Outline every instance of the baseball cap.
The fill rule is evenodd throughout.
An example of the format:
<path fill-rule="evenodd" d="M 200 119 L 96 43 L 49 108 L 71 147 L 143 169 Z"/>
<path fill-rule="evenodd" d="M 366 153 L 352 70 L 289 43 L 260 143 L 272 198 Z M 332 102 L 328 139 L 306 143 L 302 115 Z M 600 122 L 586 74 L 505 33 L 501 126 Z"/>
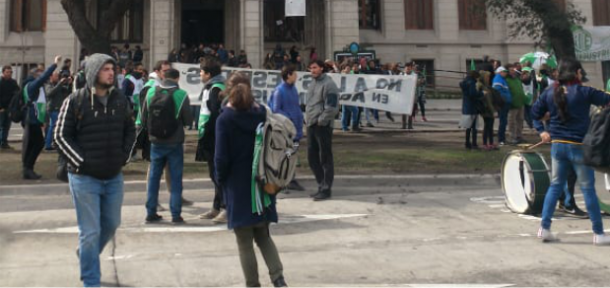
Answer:
<path fill-rule="evenodd" d="M 495 72 L 497 74 L 503 72 L 508 72 L 508 70 L 503 66 L 501 66 L 497 68 Z"/>

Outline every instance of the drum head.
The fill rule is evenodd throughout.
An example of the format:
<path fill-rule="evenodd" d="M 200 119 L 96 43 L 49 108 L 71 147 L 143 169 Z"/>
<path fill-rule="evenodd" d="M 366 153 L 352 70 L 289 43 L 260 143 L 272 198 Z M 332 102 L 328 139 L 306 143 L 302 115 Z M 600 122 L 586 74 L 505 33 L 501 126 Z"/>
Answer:
<path fill-rule="evenodd" d="M 528 173 L 528 166 L 523 158 L 517 153 L 511 153 L 504 160 L 502 172 L 502 186 L 508 208 L 514 212 L 523 214 L 528 212 L 530 209 L 530 204 L 526 195 L 532 192 L 532 182 L 530 178 L 530 173 Z"/>

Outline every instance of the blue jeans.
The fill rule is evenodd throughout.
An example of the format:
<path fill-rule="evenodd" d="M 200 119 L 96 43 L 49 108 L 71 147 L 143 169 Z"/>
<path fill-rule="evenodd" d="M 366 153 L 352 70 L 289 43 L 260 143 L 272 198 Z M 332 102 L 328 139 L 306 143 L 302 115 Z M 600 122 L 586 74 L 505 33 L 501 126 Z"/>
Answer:
<path fill-rule="evenodd" d="M 53 135 L 53 131 L 58 117 L 59 112 L 55 111 L 49 113 L 50 122 L 48 128 L 47 126 L 47 131 L 45 137 L 45 148 L 48 150 L 52 148 Z"/>
<path fill-rule="evenodd" d="M 509 103 L 504 104 L 504 108 L 499 111 L 499 123 L 498 138 L 498 142 L 506 142 L 506 130 L 508 122 L 508 115 L 510 110 L 511 104 Z"/>
<path fill-rule="evenodd" d="M 7 108 L 2 112 L 0 112 L 0 146 L 4 145 L 8 145 L 8 137 L 11 125 L 11 121 L 9 118 L 8 112 L 8 108 Z"/>
<path fill-rule="evenodd" d="M 200 113 L 201 106 L 199 105 L 191 105 L 191 113 L 194 119 L 194 126 L 197 130 Z M 192 130 L 193 126 L 192 122 L 189 126 L 189 130 Z"/>
<path fill-rule="evenodd" d="M 146 206 L 148 216 L 156 215 L 157 211 L 160 181 L 165 165 L 169 165 L 171 183 L 170 208 L 173 219 L 180 217 L 182 208 L 183 172 L 184 155 L 183 154 L 183 144 L 152 144 L 151 146 L 150 159 L 151 157 Z"/>
<path fill-rule="evenodd" d="M 358 107 L 342 105 L 342 129 L 345 131 L 347 131 L 349 127 L 348 123 L 351 117 L 351 126 L 354 127 L 358 127 Z"/>
<path fill-rule="evenodd" d="M 102 252 L 106 244 L 114 237 L 115 233 L 121 222 L 121 208 L 123 201 L 123 177 L 122 172 L 110 180 L 101 180 L 88 176 L 69 173 L 69 184 L 72 197 L 76 210 L 77 220 L 79 231 L 79 242 L 81 279 L 84 283 L 84 287 L 93 287 L 100 286 L 100 279 L 101 277 L 99 256 Z"/>
<path fill-rule="evenodd" d="M 541 226 L 545 229 L 550 229 L 552 218 L 560 193 L 564 193 L 566 186 L 569 166 L 572 166 L 577 175 L 577 179 L 583 193 L 586 206 L 592 225 L 594 234 L 604 234 L 603 225 L 599 204 L 595 189 L 595 179 L 593 169 L 583 164 L 583 153 L 581 145 L 558 143 L 553 143 L 551 151 L 552 161 L 552 176 L 551 185 L 548 190 L 545 198 Z"/>

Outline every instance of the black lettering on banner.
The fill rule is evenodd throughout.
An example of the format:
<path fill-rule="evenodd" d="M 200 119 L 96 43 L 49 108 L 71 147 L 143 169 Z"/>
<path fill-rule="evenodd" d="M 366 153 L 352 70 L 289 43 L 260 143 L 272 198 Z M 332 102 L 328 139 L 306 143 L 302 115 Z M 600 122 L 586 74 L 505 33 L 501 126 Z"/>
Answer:
<path fill-rule="evenodd" d="M 341 77 L 340 93 L 341 92 L 346 92 L 346 84 L 347 80 L 346 77 Z"/>
<path fill-rule="evenodd" d="M 276 88 L 281 82 L 281 73 L 275 72 L 269 72 L 268 78 L 274 81 L 267 85 L 267 88 Z"/>
<path fill-rule="evenodd" d="M 386 104 L 388 104 L 389 100 L 389 96 L 386 94 L 382 94 L 381 97 L 381 103 Z"/>
<path fill-rule="evenodd" d="M 388 85 L 389 83 L 387 79 L 382 78 L 378 79 L 376 86 L 377 89 L 386 89 L 384 88 L 388 87 Z"/>
<path fill-rule="evenodd" d="M 403 80 L 399 79 L 391 79 L 387 89 L 390 90 L 396 90 L 394 91 L 399 92 L 401 91 L 402 85 Z"/>
<path fill-rule="evenodd" d="M 352 102 L 355 102 L 360 101 L 361 103 L 365 103 L 365 97 L 363 92 L 358 92 L 360 93 L 356 93 L 353 95 Z"/>
<path fill-rule="evenodd" d="M 339 98 L 341 102 L 342 101 L 349 101 L 351 99 L 352 95 L 351 93 L 343 93 L 345 94 L 341 94 Z"/>
<path fill-rule="evenodd" d="M 263 71 L 257 71 L 253 73 L 252 78 L 252 84 L 253 88 L 259 88 L 263 89 L 266 88 L 267 77 L 267 73 Z"/>
<path fill-rule="evenodd" d="M 312 81 L 312 76 L 309 74 L 303 76 L 302 85 L 304 90 L 306 91 L 308 90 L 310 85 Z"/>
<path fill-rule="evenodd" d="M 367 91 L 368 89 L 366 85 L 366 82 L 364 78 L 363 77 L 359 77 L 357 80 L 355 87 L 354 92 L 360 92 Z"/>
<path fill-rule="evenodd" d="M 380 102 L 380 98 L 381 94 L 375 93 L 373 93 L 372 98 L 372 102 Z"/>
<path fill-rule="evenodd" d="M 253 89 L 252 92 L 254 98 L 256 102 L 262 103 L 261 102 L 262 94 L 262 90 L 257 89 Z"/>
<path fill-rule="evenodd" d="M 193 68 L 189 68 L 186 72 L 187 76 L 186 77 L 187 83 L 191 85 L 197 85 L 200 83 L 201 83 L 200 73 L 200 69 L 199 68 L 191 67 Z"/>

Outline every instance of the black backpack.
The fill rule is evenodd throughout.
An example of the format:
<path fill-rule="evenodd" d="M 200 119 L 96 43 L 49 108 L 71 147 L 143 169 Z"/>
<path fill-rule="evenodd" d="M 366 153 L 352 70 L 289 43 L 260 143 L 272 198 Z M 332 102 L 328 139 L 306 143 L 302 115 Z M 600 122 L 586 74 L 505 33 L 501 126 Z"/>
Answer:
<path fill-rule="evenodd" d="M 173 94 L 176 88 L 168 89 L 157 87 L 153 98 L 149 101 L 148 106 L 147 126 L 149 134 L 159 139 L 165 139 L 169 138 L 180 128 L 180 124 L 176 116 L 176 109 Z"/>
<path fill-rule="evenodd" d="M 9 117 L 12 122 L 17 123 L 24 121 L 27 110 L 27 104 L 24 99 L 24 95 L 27 95 L 27 84 L 21 90 L 13 95 L 8 108 L 9 110 Z"/>
<path fill-rule="evenodd" d="M 598 171 L 606 173 L 610 173 L 610 107 L 601 110 L 599 110 L 593 115 L 592 120 L 587 133 L 583 141 L 584 164 L 593 168 Z"/>

